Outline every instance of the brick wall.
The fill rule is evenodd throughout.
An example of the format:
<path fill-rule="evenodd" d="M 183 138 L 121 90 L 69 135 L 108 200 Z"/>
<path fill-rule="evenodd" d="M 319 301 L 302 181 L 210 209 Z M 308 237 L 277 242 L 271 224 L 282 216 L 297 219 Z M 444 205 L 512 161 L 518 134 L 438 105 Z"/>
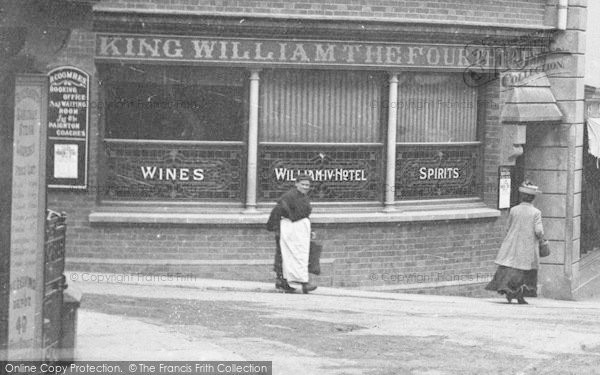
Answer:
<path fill-rule="evenodd" d="M 483 194 L 484 202 L 491 207 L 497 207 L 498 199 L 498 166 L 500 162 L 500 148 L 501 130 L 500 113 L 502 103 L 500 97 L 500 81 L 494 80 L 480 88 L 479 94 L 480 98 L 479 104 L 480 116 L 481 136 L 484 141 L 483 160 L 484 158 L 483 184 L 484 182 Z"/>
<path fill-rule="evenodd" d="M 324 247 L 322 258 L 335 260 L 331 264 L 326 261 L 320 283 L 327 285 L 350 287 L 365 287 L 381 285 L 401 285 L 451 281 L 471 281 L 479 275 L 488 275 L 494 271 L 493 261 L 503 235 L 502 220 L 479 220 L 384 224 L 314 225 Z M 227 227 L 219 226 L 101 225 L 87 228 L 69 229 L 68 248 L 70 270 L 119 273 L 192 274 L 198 277 L 267 281 L 273 278 L 271 267 L 275 246 L 272 233 L 267 232 L 262 226 Z M 76 258 L 117 259 L 117 264 L 104 264 L 91 260 L 80 263 Z M 128 260 L 134 260 L 140 264 L 129 264 Z M 233 264 L 229 261 L 242 261 Z"/>
<path fill-rule="evenodd" d="M 166 1 L 162 0 L 105 0 L 96 5 L 96 9 L 126 9 L 148 11 L 186 11 L 219 14 L 243 14 L 261 16 L 322 17 L 337 17 L 367 19 L 396 20 L 403 19 L 485 23 L 515 25 L 543 25 L 546 6 L 546 0 L 478 0 L 425 1 L 407 0 L 390 1 L 364 0 L 341 0 L 331 1 L 313 0 L 291 1 L 272 0 L 268 1 L 250 0 L 199 0 L 195 1 L 179 0 Z"/>

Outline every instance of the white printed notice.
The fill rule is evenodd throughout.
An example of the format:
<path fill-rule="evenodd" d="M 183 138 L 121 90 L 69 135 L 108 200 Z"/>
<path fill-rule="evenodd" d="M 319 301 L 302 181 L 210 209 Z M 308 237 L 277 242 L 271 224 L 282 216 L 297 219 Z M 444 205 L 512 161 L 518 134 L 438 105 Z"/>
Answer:
<path fill-rule="evenodd" d="M 53 171 L 54 178 L 70 178 L 74 179 L 78 178 L 78 144 L 54 144 L 54 173 Z"/>
<path fill-rule="evenodd" d="M 498 208 L 503 209 L 510 208 L 511 198 L 511 171 L 509 167 L 500 167 L 499 172 L 499 195 Z"/>

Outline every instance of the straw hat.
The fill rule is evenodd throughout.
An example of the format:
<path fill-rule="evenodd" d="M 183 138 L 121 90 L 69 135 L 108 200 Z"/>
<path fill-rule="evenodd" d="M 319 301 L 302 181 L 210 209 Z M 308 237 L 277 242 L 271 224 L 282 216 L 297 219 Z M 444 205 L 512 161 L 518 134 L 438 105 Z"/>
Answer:
<path fill-rule="evenodd" d="M 530 182 L 528 181 L 524 181 L 520 187 L 518 188 L 519 192 L 527 194 L 536 196 L 537 195 L 542 194 L 542 193 L 538 186 L 534 185 Z"/>

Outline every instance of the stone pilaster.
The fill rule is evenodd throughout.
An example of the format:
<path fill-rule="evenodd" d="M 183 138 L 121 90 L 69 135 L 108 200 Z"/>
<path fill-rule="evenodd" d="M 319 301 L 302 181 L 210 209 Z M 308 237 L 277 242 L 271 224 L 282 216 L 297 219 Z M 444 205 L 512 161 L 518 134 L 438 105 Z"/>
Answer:
<path fill-rule="evenodd" d="M 572 291 L 579 283 L 579 274 L 578 270 L 581 214 L 581 187 L 584 108 L 584 86 L 583 82 L 585 45 L 586 9 L 586 1 L 569 1 L 567 25 L 567 30 L 557 32 L 552 47 L 563 52 L 551 58 L 556 64 L 546 71 L 559 107 L 563 114 L 562 122 L 558 125 L 529 125 L 525 153 L 525 178 L 532 180 L 540 186 L 544 194 L 536 200 L 535 205 L 543 212 L 546 236 L 551 241 L 552 255 L 542 259 L 538 282 L 542 285 L 541 295 L 552 298 L 573 299 Z"/>
<path fill-rule="evenodd" d="M 257 175 L 257 163 L 258 141 L 258 118 L 259 96 L 259 70 L 252 70 L 250 77 L 249 119 L 248 132 L 247 176 L 246 203 L 246 212 L 256 212 L 256 197 Z"/>
<path fill-rule="evenodd" d="M 398 73 L 393 72 L 389 74 L 389 93 L 387 141 L 386 148 L 386 176 L 384 210 L 388 211 L 393 210 L 393 206 L 395 198 L 395 180 L 396 158 L 396 139 L 398 96 Z"/>

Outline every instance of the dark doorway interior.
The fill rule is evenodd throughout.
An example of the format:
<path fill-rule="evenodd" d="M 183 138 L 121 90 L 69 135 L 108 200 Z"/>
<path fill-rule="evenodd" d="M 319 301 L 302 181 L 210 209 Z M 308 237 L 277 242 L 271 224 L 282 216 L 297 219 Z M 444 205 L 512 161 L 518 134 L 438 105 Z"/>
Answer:
<path fill-rule="evenodd" d="M 581 211 L 582 215 L 581 226 L 581 257 L 591 252 L 600 250 L 600 161 L 595 157 L 587 152 L 588 148 L 588 140 L 587 127 L 584 127 L 584 148 L 583 163 L 582 194 Z"/>
<path fill-rule="evenodd" d="M 518 189 L 524 180 L 524 159 L 523 155 L 516 158 L 515 165 L 512 170 L 511 181 L 511 204 L 510 202 L 511 207 L 519 204 L 519 194 Z"/>

